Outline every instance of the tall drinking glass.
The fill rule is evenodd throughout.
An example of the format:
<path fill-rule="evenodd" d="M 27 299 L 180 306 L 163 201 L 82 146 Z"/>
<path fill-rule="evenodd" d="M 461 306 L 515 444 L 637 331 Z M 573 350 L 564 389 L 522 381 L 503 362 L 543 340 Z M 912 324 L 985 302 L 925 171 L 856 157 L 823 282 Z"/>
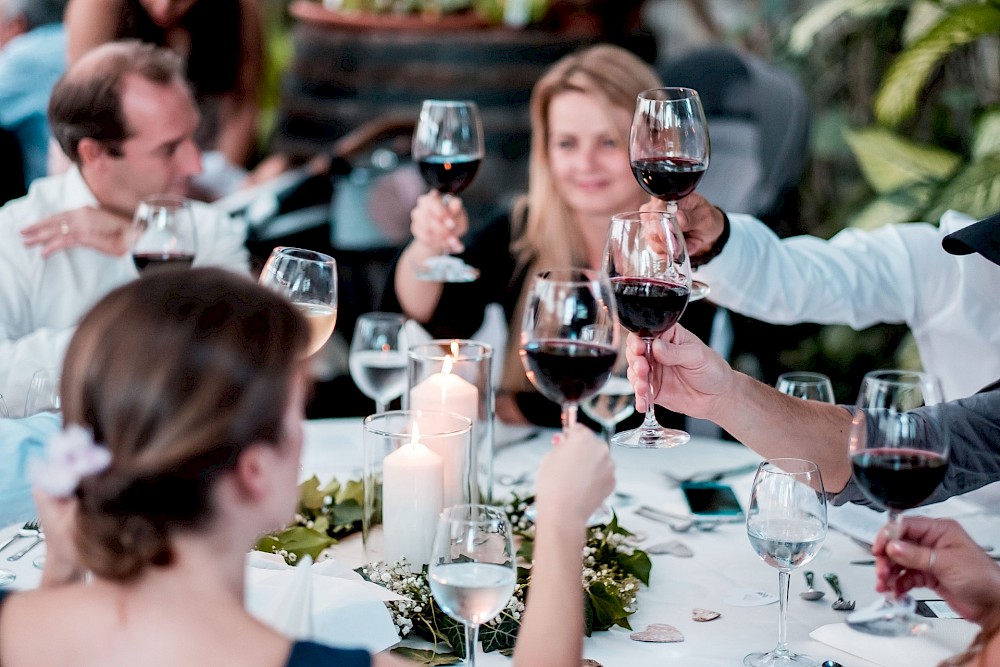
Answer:
<path fill-rule="evenodd" d="M 929 374 L 909 371 L 885 370 L 867 373 L 863 380 L 849 437 L 850 456 L 855 480 L 868 499 L 889 513 L 887 529 L 892 537 L 900 534 L 902 513 L 928 498 L 944 478 L 948 466 L 949 446 L 946 432 L 934 418 L 942 397 L 939 381 Z M 890 593 L 871 606 L 856 611 L 847 618 L 848 625 L 863 632 L 886 636 L 910 635 L 923 625 L 921 618 L 915 615 L 915 603 L 909 595 L 895 596 Z"/>
<path fill-rule="evenodd" d="M 163 194 L 149 197 L 140 202 L 133 217 L 132 258 L 139 272 L 165 267 L 175 267 L 189 268 L 193 263 L 197 249 L 195 224 L 190 200 L 180 196 Z"/>
<path fill-rule="evenodd" d="M 678 200 L 693 192 L 709 166 L 711 150 L 708 125 L 698 93 L 694 89 L 679 87 L 667 87 L 647 90 L 638 95 L 630 132 L 629 153 L 632 170 L 641 187 L 652 196 L 666 202 L 666 211 L 676 219 Z M 692 280 L 692 300 L 703 298 L 709 291 L 708 285 Z"/>
<path fill-rule="evenodd" d="M 616 313 L 610 284 L 601 272 L 588 269 L 573 268 L 544 271 L 534 277 L 527 300 L 521 327 L 520 357 L 528 378 L 541 394 L 562 406 L 562 423 L 566 431 L 575 424 L 579 404 L 598 392 L 608 380 L 618 355 L 619 342 Z"/>
<path fill-rule="evenodd" d="M 385 413 L 389 402 L 401 396 L 406 387 L 407 375 L 407 348 L 405 326 L 406 318 L 401 314 L 373 312 L 360 315 L 356 323 L 349 356 L 349 366 L 352 379 L 361 391 L 376 402 L 376 413 Z"/>
<path fill-rule="evenodd" d="M 303 314 L 308 322 L 310 335 L 306 356 L 314 354 L 325 344 L 334 330 L 337 314 L 337 265 L 333 257 L 314 251 L 290 247 L 277 247 L 271 253 L 260 275 L 259 282 L 286 296 Z"/>
<path fill-rule="evenodd" d="M 776 384 L 777 391 L 785 394 L 808 400 L 813 400 L 833 404 L 835 400 L 831 381 L 829 377 L 821 373 L 797 371 L 780 374 Z"/>
<path fill-rule="evenodd" d="M 482 123 L 477 105 L 470 101 L 424 100 L 412 142 L 412 159 L 417 162 L 421 174 L 428 186 L 442 194 L 445 204 L 470 185 L 478 170 L 484 155 L 484 139 Z M 428 260 L 417 273 L 418 279 L 439 282 L 470 282 L 478 279 L 479 271 L 458 258 L 443 254 Z"/>
<path fill-rule="evenodd" d="M 797 459 L 772 459 L 761 463 L 754 479 L 748 508 L 746 525 L 750 543 L 760 558 L 779 571 L 779 628 L 777 646 L 770 651 L 748 654 L 742 663 L 748 667 L 775 667 L 785 665 L 817 665 L 817 660 L 791 652 L 787 645 L 787 613 L 790 571 L 812 560 L 819 551 L 827 531 L 827 509 L 825 492 L 819 469 L 813 462 Z"/>
<path fill-rule="evenodd" d="M 517 570 L 510 523 L 501 509 L 485 505 L 458 505 L 446 509 L 441 513 L 436 532 L 428 574 L 430 589 L 435 599 L 445 613 L 465 626 L 466 665 L 474 667 L 477 647 L 479 626 L 495 618 L 507 605 L 515 588 Z"/>
<path fill-rule="evenodd" d="M 643 339 L 646 345 L 646 357 L 651 367 L 648 407 L 643 424 L 637 428 L 614 436 L 613 442 L 619 445 L 638 448 L 668 448 L 686 443 L 690 437 L 685 431 L 662 427 L 655 418 L 652 387 L 658 370 L 652 359 L 652 345 L 655 338 L 670 329 L 681 317 L 689 300 L 691 270 L 683 237 L 674 216 L 667 212 L 651 211 L 614 214 L 609 231 L 602 265 L 613 286 L 619 319 L 622 325 Z"/>

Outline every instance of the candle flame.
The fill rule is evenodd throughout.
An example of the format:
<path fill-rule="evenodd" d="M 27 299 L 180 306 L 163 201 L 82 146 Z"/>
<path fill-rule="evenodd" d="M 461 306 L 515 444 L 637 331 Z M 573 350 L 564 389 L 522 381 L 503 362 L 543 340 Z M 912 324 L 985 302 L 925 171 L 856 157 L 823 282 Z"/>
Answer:
<path fill-rule="evenodd" d="M 391 345 L 387 343 L 383 343 L 381 347 L 381 351 L 384 353 L 387 353 L 391 351 Z"/>
<path fill-rule="evenodd" d="M 455 358 L 459 356 L 460 352 L 459 341 L 457 340 L 452 340 L 451 345 L 451 356 Z"/>

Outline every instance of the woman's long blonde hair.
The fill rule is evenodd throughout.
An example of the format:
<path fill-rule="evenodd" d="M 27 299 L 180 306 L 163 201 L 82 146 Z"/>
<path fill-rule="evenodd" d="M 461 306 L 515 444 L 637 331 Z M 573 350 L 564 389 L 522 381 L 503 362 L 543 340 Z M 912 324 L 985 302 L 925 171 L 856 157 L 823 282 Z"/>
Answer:
<path fill-rule="evenodd" d="M 617 128 L 622 146 L 627 146 L 629 129 L 617 127 L 613 109 L 625 109 L 631 114 L 638 94 L 644 90 L 662 86 L 661 80 L 651 67 L 631 52 L 613 45 L 601 44 L 586 48 L 560 59 L 540 78 L 533 88 L 530 109 L 532 133 L 529 167 L 529 192 L 516 203 L 512 219 L 512 250 L 519 270 L 528 275 L 509 327 L 501 389 L 509 392 L 529 390 L 530 386 L 518 358 L 518 331 L 526 292 L 530 285 L 530 277 L 539 268 L 585 266 L 588 261 L 583 237 L 576 228 L 572 209 L 561 197 L 552 176 L 548 152 L 550 128 L 548 114 L 552 100 L 562 92 L 578 92 L 590 96 L 602 106 L 612 127 Z"/>

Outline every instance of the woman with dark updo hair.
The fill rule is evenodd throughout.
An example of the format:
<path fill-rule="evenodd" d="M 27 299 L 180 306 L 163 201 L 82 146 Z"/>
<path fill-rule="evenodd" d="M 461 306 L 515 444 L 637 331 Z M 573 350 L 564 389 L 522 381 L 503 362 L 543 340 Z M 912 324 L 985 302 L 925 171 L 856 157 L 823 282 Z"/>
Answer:
<path fill-rule="evenodd" d="M 0 590 L 0 663 L 5 667 L 60 665 L 239 665 L 243 667 L 329 665 L 405 665 L 397 657 L 290 640 L 249 615 L 243 608 L 245 555 L 261 534 L 290 522 L 297 500 L 306 374 L 304 355 L 308 329 L 302 317 L 288 301 L 242 277 L 216 269 L 153 272 L 110 293 L 83 318 L 68 349 L 62 375 L 62 401 L 66 431 L 50 443 L 47 462 L 38 467 L 36 493 L 49 547 L 42 590 L 8 595 Z M 582 646 L 581 554 L 587 518 L 615 485 L 607 447 L 582 427 L 568 435 L 544 460 L 538 475 L 534 580 L 515 655 L 515 664 L 579 666 Z M 77 581 L 86 570 L 93 574 L 89 585 Z"/>

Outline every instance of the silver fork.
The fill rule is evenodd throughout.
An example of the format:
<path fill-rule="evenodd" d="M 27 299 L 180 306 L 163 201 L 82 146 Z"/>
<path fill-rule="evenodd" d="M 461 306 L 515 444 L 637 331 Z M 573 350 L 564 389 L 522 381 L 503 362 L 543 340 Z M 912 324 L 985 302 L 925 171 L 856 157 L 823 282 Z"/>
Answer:
<path fill-rule="evenodd" d="M 825 573 L 823 576 L 838 597 L 831 605 L 834 610 L 843 611 L 850 611 L 855 609 L 855 600 L 845 600 L 839 582 L 839 578 L 834 573 Z"/>
<path fill-rule="evenodd" d="M 37 537 L 40 528 L 38 518 L 27 521 L 19 530 L 0 546 L 0 551 L 1 551 L 18 539 L 24 537 Z"/>
<path fill-rule="evenodd" d="M 33 541 L 25 547 L 7 558 L 8 561 L 17 561 L 35 547 L 42 543 L 44 540 L 44 531 L 39 527 Z"/>

